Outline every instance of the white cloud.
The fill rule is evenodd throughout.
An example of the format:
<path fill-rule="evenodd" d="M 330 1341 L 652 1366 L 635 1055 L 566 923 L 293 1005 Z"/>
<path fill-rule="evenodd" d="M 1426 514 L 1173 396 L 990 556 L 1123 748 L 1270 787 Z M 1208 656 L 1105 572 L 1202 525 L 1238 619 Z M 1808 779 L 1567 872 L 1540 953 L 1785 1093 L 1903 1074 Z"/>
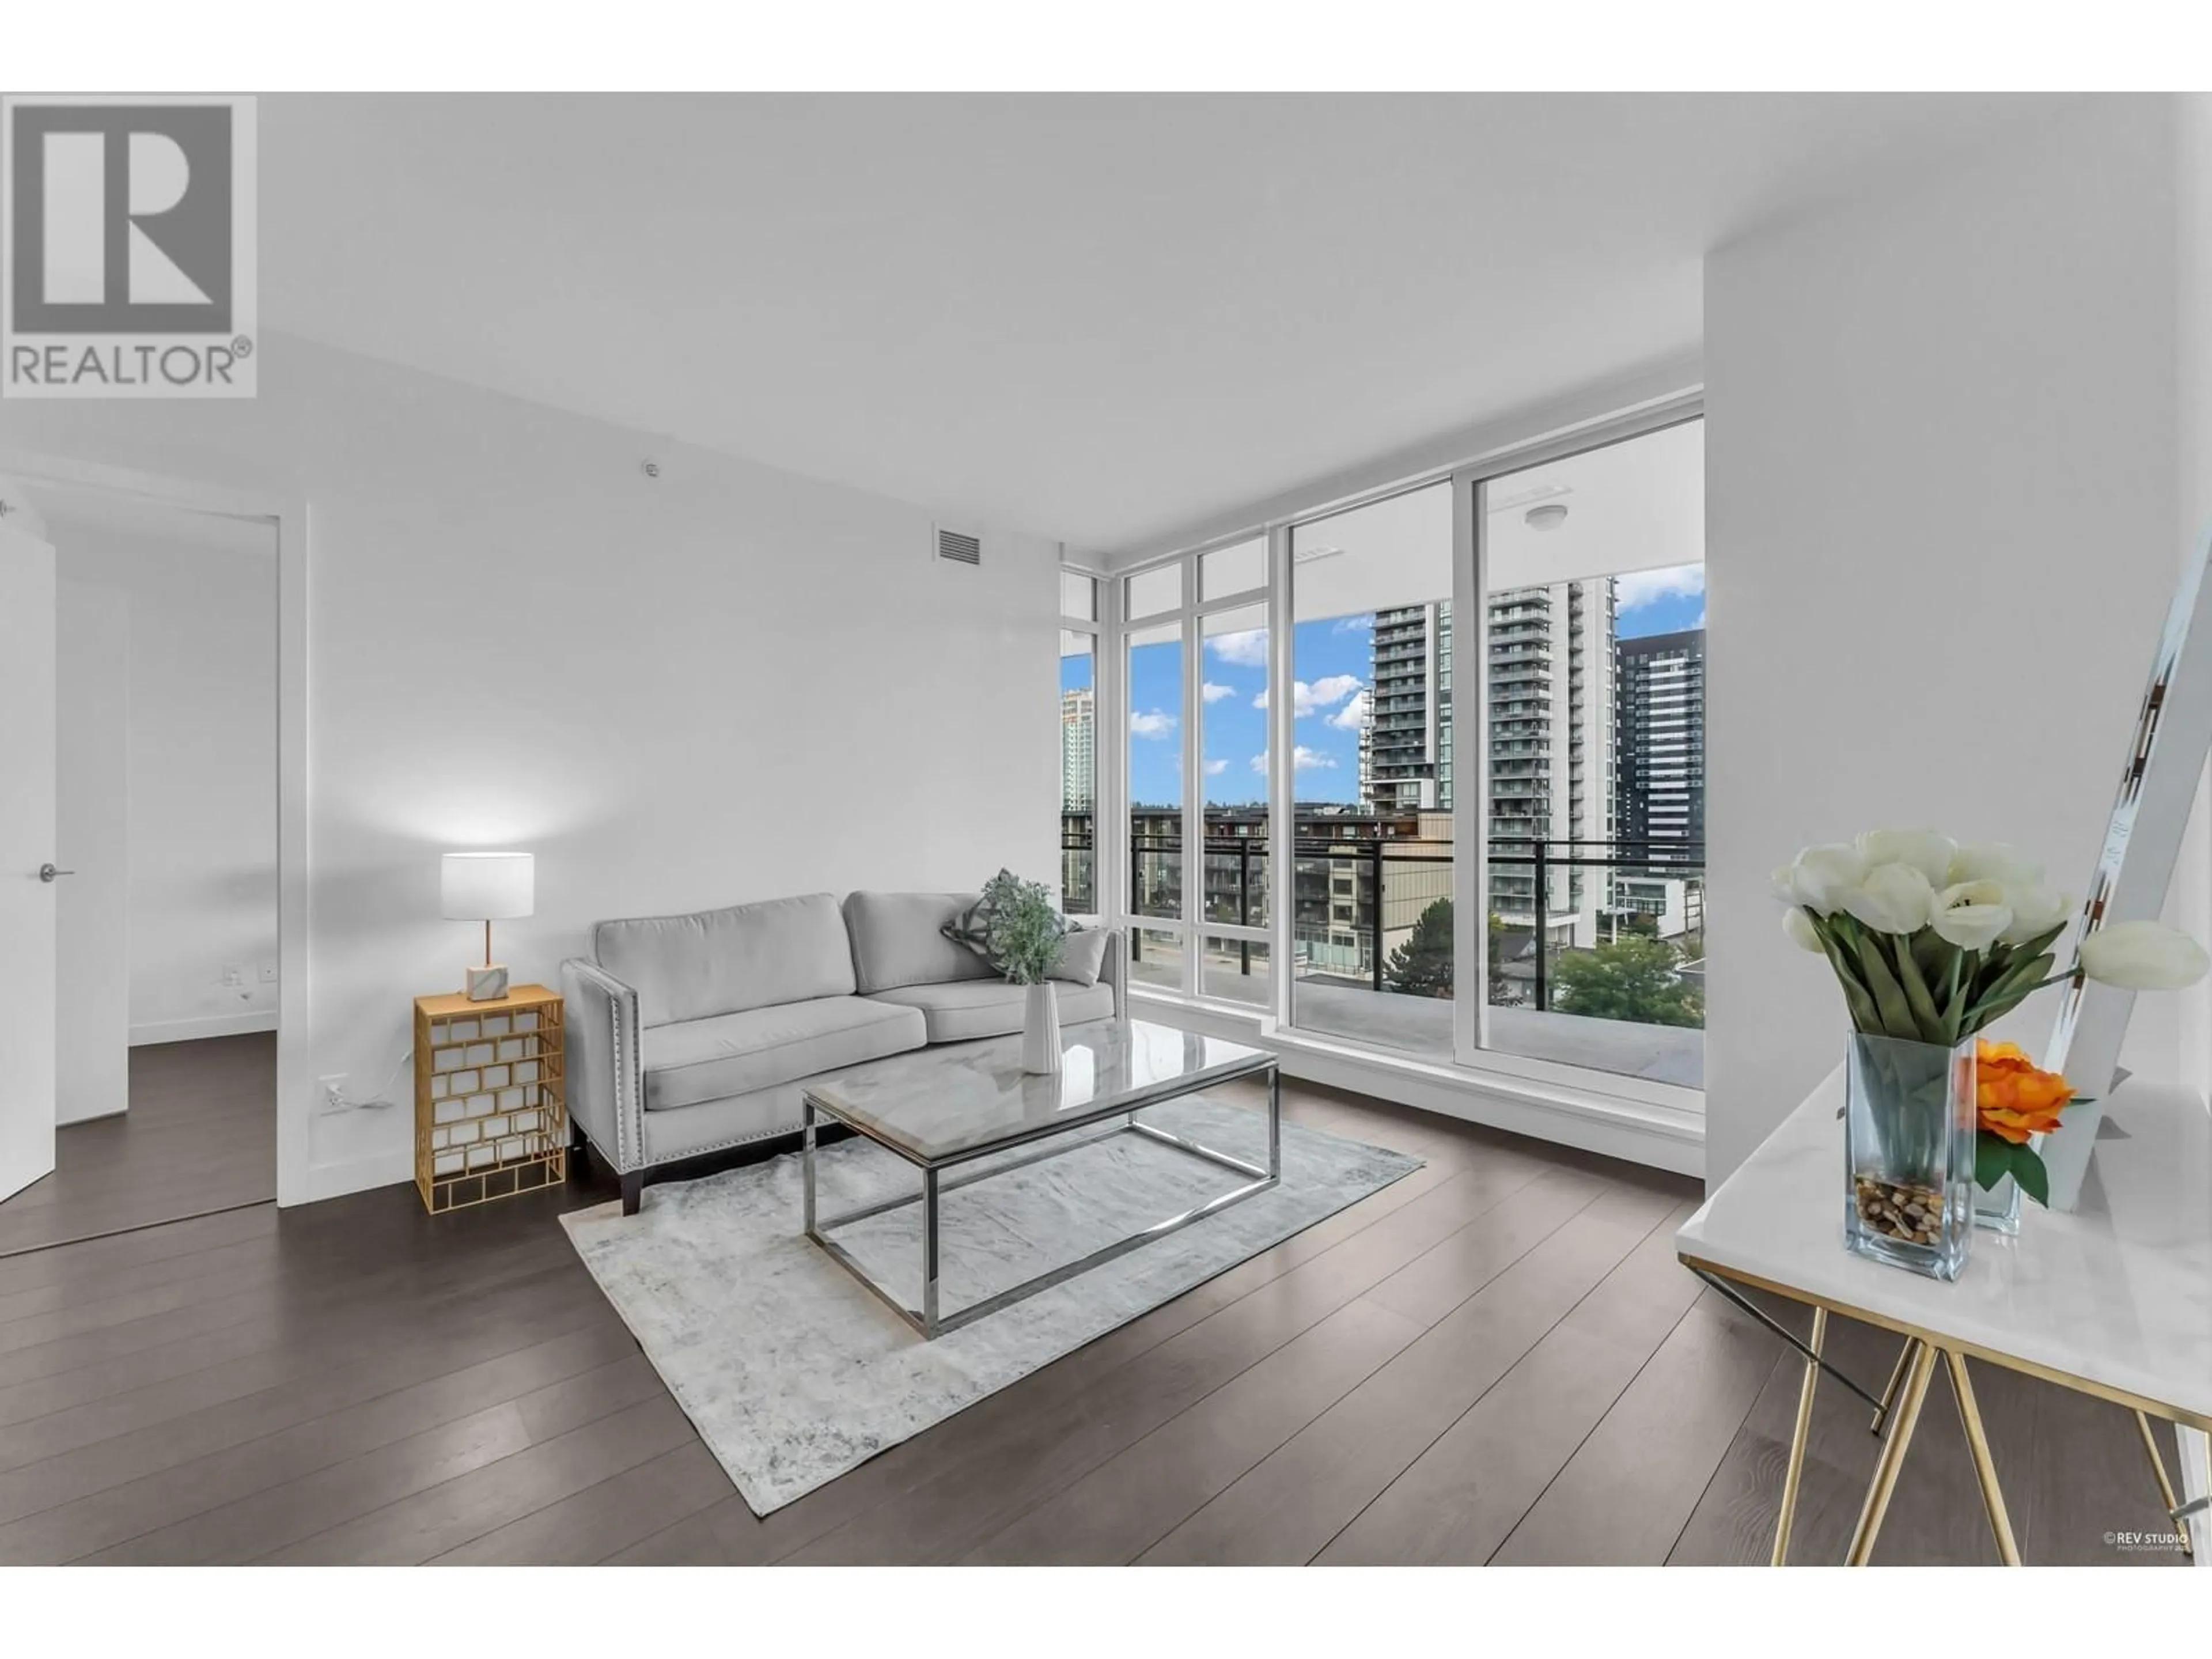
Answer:
<path fill-rule="evenodd" d="M 1208 681 L 1202 684 L 1202 693 L 1204 702 L 1210 704 L 1236 696 L 1235 689 L 1227 685 Z"/>
<path fill-rule="evenodd" d="M 1705 592 L 1705 574 L 1702 563 L 1668 568 L 1637 571 L 1616 577 L 1616 605 L 1619 611 L 1634 610 L 1664 598 L 1696 596 Z"/>
<path fill-rule="evenodd" d="M 1371 699 L 1370 690 L 1363 686 L 1340 710 L 1328 717 L 1328 725 L 1340 729 L 1357 731 L 1365 726 L 1369 721 Z"/>
<path fill-rule="evenodd" d="M 1695 621 L 1690 625 L 1695 629 L 1704 629 L 1706 625 L 1706 608 L 1701 605 Z"/>
<path fill-rule="evenodd" d="M 1204 770 L 1207 776 L 1218 776 L 1226 771 L 1229 763 L 1224 759 L 1208 759 L 1204 763 Z"/>
<path fill-rule="evenodd" d="M 1241 666 L 1265 667 L 1267 660 L 1267 632 L 1264 629 L 1226 633 L 1209 637 L 1207 644 L 1222 660 Z"/>
<path fill-rule="evenodd" d="M 1355 632 L 1371 632 L 1374 623 L 1372 612 L 1338 618 L 1332 626 L 1332 632 L 1335 634 Z"/>
<path fill-rule="evenodd" d="M 1176 716 L 1158 709 L 1148 712 L 1132 712 L 1129 720 L 1129 732 L 1133 738 L 1162 738 L 1170 735 L 1177 723 Z"/>
<path fill-rule="evenodd" d="M 1334 758 L 1304 745 L 1297 745 L 1294 749 L 1294 771 L 1334 769 L 1338 763 Z M 1268 757 L 1265 751 L 1252 757 L 1251 768 L 1255 773 L 1265 775 L 1268 771 Z"/>
<path fill-rule="evenodd" d="M 1294 682 L 1294 715 L 1298 718 L 1305 718 L 1336 705 L 1362 688 L 1362 682 L 1354 675 L 1344 674 L 1326 677 L 1310 684 L 1303 681 Z M 1254 700 L 1253 707 L 1264 711 L 1268 706 L 1268 693 L 1263 690 Z"/>

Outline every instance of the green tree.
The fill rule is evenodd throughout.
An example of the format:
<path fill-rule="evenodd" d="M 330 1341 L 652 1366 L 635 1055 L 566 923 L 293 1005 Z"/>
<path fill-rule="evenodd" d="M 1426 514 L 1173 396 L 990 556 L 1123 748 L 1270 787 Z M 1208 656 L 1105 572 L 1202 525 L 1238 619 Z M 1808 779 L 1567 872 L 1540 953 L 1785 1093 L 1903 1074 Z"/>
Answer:
<path fill-rule="evenodd" d="M 1504 1001 L 1509 985 L 1505 969 L 1506 925 L 1502 916 L 1492 911 L 1488 917 L 1487 962 L 1488 997 L 1491 1004 L 1496 1006 Z"/>
<path fill-rule="evenodd" d="M 1391 990 L 1403 994 L 1446 999 L 1454 994 L 1453 905 L 1449 899 L 1438 899 L 1420 913 L 1407 941 L 1392 952 L 1385 964 L 1384 981 Z"/>
<path fill-rule="evenodd" d="M 1676 952 L 1672 945 L 1657 939 L 1631 933 L 1611 944 L 1562 956 L 1553 970 L 1554 1009 L 1578 1015 L 1659 1025 L 1703 1027 L 1704 1012 L 1701 995 L 1678 978 Z"/>

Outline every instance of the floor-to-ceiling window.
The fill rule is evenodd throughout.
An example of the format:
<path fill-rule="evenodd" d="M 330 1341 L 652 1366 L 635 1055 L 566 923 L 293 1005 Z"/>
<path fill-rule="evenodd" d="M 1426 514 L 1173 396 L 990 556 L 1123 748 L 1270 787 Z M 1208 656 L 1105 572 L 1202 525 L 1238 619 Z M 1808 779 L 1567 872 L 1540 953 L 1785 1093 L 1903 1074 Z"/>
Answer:
<path fill-rule="evenodd" d="M 1125 896 L 1132 951 L 1132 982 L 1180 992 L 1188 985 L 1184 962 L 1183 850 L 1185 841 L 1183 670 L 1184 568 L 1178 562 L 1124 580 L 1126 709 L 1124 714 L 1128 890 Z"/>
<path fill-rule="evenodd" d="M 1298 1027 L 1448 1060 L 1453 1054 L 1456 959 L 1453 927 L 1454 833 L 1451 683 L 1453 500 L 1448 479 L 1291 527 L 1294 856 L 1291 1018 Z"/>
<path fill-rule="evenodd" d="M 1260 538 L 1171 560 L 1125 578 L 1121 589 L 1127 708 L 1124 716 L 1128 881 L 1121 914 L 1129 933 L 1133 984 L 1260 1007 L 1269 1001 L 1268 617 L 1267 543 Z"/>
<path fill-rule="evenodd" d="M 1693 420 L 1480 481 L 1476 487 L 1487 672 L 1482 684 L 1486 769 L 1488 969 L 1480 1043 L 1486 1051 L 1701 1088 L 1704 949 L 1704 635 L 1703 422 Z"/>
<path fill-rule="evenodd" d="M 1097 819 L 1099 789 L 1097 738 L 1098 581 L 1086 574 L 1069 569 L 1061 573 L 1060 654 L 1061 815 L 1060 904 L 1066 913 L 1085 916 L 1099 914 Z"/>
<path fill-rule="evenodd" d="M 1567 1068 L 1620 1079 L 1606 1088 L 1675 1104 L 1702 1083 L 1704 723 L 1702 425 L 1692 409 L 1491 467 L 1472 466 L 1152 562 L 1121 575 L 1106 638 L 1120 675 L 1111 737 L 1122 763 L 1116 891 L 1098 901 L 1131 932 L 1132 984 L 1145 992 L 1253 1009 L 1286 1028 L 1383 1052 L 1557 1081 Z M 1064 641 L 1063 698 L 1074 693 L 1081 647 Z"/>
<path fill-rule="evenodd" d="M 1192 706 L 1201 738 L 1193 750 L 1204 825 L 1197 961 L 1200 992 L 1206 997 L 1264 1007 L 1271 1003 L 1269 750 L 1267 712 L 1270 644 L 1266 539 L 1258 537 L 1200 556 L 1196 681 Z"/>

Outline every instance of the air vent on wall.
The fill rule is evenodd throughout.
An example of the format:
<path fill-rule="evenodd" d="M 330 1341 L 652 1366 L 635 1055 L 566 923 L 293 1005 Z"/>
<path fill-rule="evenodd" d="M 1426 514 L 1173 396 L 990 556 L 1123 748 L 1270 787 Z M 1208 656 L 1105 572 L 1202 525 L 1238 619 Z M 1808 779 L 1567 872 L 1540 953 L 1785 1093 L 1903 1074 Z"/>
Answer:
<path fill-rule="evenodd" d="M 938 559 L 974 566 L 981 566 L 981 543 L 978 535 L 941 526 L 934 526 L 935 555 Z"/>

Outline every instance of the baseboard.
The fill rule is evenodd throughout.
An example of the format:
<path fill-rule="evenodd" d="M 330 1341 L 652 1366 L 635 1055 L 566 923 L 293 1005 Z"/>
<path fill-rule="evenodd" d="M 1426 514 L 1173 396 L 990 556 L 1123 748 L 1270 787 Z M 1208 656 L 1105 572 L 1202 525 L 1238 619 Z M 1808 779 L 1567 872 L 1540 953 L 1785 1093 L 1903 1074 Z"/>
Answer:
<path fill-rule="evenodd" d="M 416 1176 L 412 1146 L 404 1147 L 311 1167 L 307 1173 L 307 1191 L 297 1202 L 318 1202 L 381 1187 L 412 1184 Z M 289 1205 L 291 1201 L 280 1197 L 280 1204 Z"/>
<path fill-rule="evenodd" d="M 242 1012 L 134 1024 L 130 1029 L 129 1045 L 134 1047 L 226 1036 L 276 1031 L 280 1019 L 276 1009 L 258 1009 Z"/>

